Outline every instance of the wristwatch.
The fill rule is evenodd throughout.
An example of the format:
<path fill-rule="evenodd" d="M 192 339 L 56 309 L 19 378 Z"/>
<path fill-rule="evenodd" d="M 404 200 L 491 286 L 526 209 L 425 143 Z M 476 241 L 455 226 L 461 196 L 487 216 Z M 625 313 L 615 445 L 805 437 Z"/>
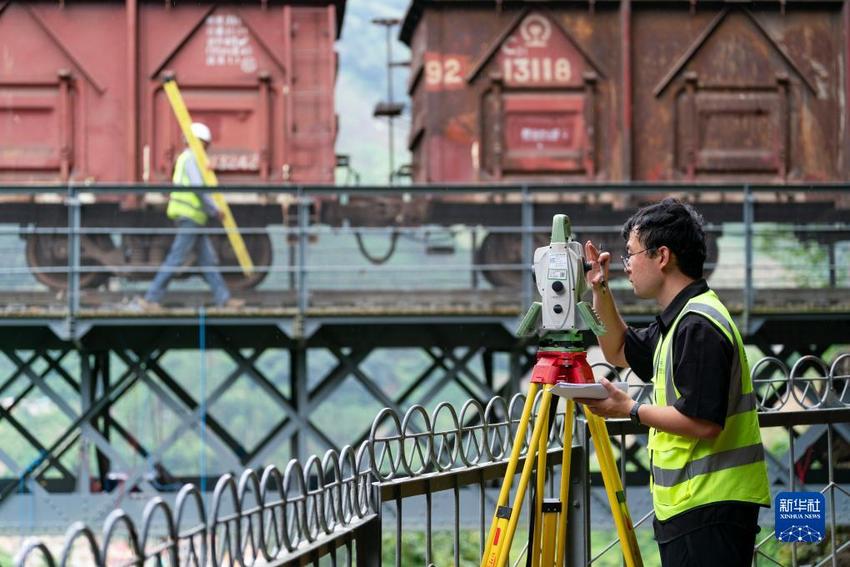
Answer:
<path fill-rule="evenodd" d="M 629 414 L 630 419 L 633 424 L 640 425 L 641 423 L 638 411 L 639 411 L 640 406 L 645 405 L 641 402 L 635 402 L 631 408 Z"/>

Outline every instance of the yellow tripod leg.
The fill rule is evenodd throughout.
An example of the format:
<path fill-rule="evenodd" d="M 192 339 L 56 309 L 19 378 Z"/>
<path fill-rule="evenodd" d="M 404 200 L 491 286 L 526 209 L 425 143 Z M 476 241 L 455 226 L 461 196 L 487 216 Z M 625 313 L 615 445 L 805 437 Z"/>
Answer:
<path fill-rule="evenodd" d="M 192 122 L 187 108 L 177 85 L 173 79 L 164 80 L 163 88 L 184 136 L 187 141 L 202 175 L 206 186 L 211 187 L 218 186 L 217 178 L 213 170 L 209 166 L 208 158 L 202 144 L 191 131 Z M 222 223 L 241 268 L 246 276 L 251 275 L 254 268 L 250 255 L 239 231 L 229 207 L 221 193 L 214 193 L 212 196 L 217 208 L 221 211 L 223 216 Z"/>
<path fill-rule="evenodd" d="M 566 545 L 567 509 L 569 498 L 569 486 L 571 459 L 571 450 L 574 410 L 574 402 L 567 398 L 564 419 L 563 441 L 559 495 L 559 499 L 543 499 L 544 484 L 538 476 L 537 490 L 538 500 L 541 504 L 535 515 L 535 530 L 534 545 L 528 552 L 532 554 L 532 567 L 554 567 L 563 565 Z M 545 469 L 546 462 L 538 453 L 538 474 Z M 540 452 L 545 455 L 548 444 L 540 442 Z M 558 403 L 554 402 L 550 407 L 550 413 L 555 412 Z"/>
<path fill-rule="evenodd" d="M 562 507 L 558 522 L 556 557 L 554 565 L 560 566 L 564 565 L 564 560 L 566 543 L 567 517 L 567 511 L 569 504 L 569 485 L 571 465 L 571 449 L 573 433 L 573 422 L 575 411 L 575 402 L 571 399 L 567 399 L 564 417 L 563 447 L 560 486 L 559 494 Z"/>
<path fill-rule="evenodd" d="M 642 559 L 627 504 L 621 481 L 611 447 L 606 425 L 603 419 L 594 415 L 585 406 L 585 413 L 603 478 L 604 484 L 622 548 L 627 567 L 643 567 Z"/>
<path fill-rule="evenodd" d="M 520 510 L 531 473 L 534 466 L 534 454 L 540 441 L 540 436 L 543 430 L 548 428 L 548 414 L 552 396 L 551 385 L 546 385 L 543 392 L 538 417 L 534 426 L 528 452 L 515 495 L 504 541 L 499 552 L 496 567 L 504 567 L 507 563 L 512 540 L 515 532 Z"/>
<path fill-rule="evenodd" d="M 539 555 L 539 559 L 538 564 L 542 567 L 560 567 L 564 563 L 555 563 L 556 541 L 560 541 L 562 534 L 557 533 L 559 517 L 564 515 L 562 503 L 555 499 L 544 501 L 542 508 L 542 529 L 543 537 Z"/>
<path fill-rule="evenodd" d="M 481 567 L 493 567 L 496 563 L 501 548 L 505 540 L 505 535 L 510 514 L 510 510 L 507 506 L 510 490 L 517 467 L 528 425 L 537 393 L 540 385 L 532 382 L 530 385 L 508 463 L 504 479 L 497 502 L 497 506 L 486 541 L 484 554 L 482 558 Z"/>
<path fill-rule="evenodd" d="M 537 418 L 545 420 L 546 424 L 544 431 L 540 436 L 537 448 L 537 471 L 533 519 L 533 533 L 528 552 L 531 557 L 531 567 L 540 567 L 540 551 L 548 538 L 545 537 L 547 533 L 544 529 L 543 521 L 543 511 L 545 488 L 547 455 L 550 415 L 553 406 L 550 401 L 550 409 L 544 416 L 541 411 Z"/>

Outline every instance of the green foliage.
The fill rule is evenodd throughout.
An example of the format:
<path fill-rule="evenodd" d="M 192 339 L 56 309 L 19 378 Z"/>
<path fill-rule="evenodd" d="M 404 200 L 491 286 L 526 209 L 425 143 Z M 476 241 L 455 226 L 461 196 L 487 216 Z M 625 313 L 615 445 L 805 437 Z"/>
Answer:
<path fill-rule="evenodd" d="M 402 538 L 401 565 L 416 565 L 427 566 L 426 559 L 426 540 L 424 531 L 405 531 Z M 432 563 L 438 567 L 454 565 L 454 544 L 451 532 L 435 531 L 432 535 Z M 460 539 L 460 565 L 474 565 L 480 562 L 477 532 L 469 531 L 462 531 Z M 394 533 L 384 533 L 382 545 L 382 561 L 384 565 L 396 565 L 395 558 L 396 545 Z"/>
<path fill-rule="evenodd" d="M 792 563 L 792 545 L 779 542 L 772 537 L 771 526 L 766 526 L 759 535 L 759 540 L 767 539 L 759 548 L 755 564 L 788 565 Z M 403 535 L 401 565 L 416 565 L 427 566 L 425 552 L 426 540 L 424 531 L 405 531 Z M 449 567 L 454 565 L 454 542 L 450 531 L 435 531 L 432 535 L 432 563 L 437 567 Z M 462 530 L 459 540 L 460 567 L 474 566 L 480 563 L 478 530 Z M 814 563 L 830 554 L 831 536 L 828 532 L 826 540 L 818 544 L 796 544 L 797 563 L 802 564 Z M 638 529 L 637 534 L 644 567 L 660 567 L 660 556 L 651 529 Z M 593 530 L 591 534 L 591 555 L 595 558 L 617 535 L 613 530 Z M 383 534 L 383 565 L 396 565 L 395 554 L 396 545 L 394 532 L 388 531 Z M 615 546 L 594 562 L 594 566 L 609 567 L 621 567 L 623 559 Z M 511 551 L 510 565 L 520 558 L 528 533 L 517 531 Z M 837 548 L 850 537 L 850 528 L 838 527 Z M 838 564 L 850 559 L 850 549 L 838 555 Z M 519 563 L 524 565 L 524 560 Z"/>
<path fill-rule="evenodd" d="M 783 280 L 787 283 L 793 283 L 793 287 L 817 288 L 829 286 L 829 255 L 826 247 L 814 241 L 800 241 L 790 227 L 775 225 L 757 226 L 753 241 L 753 247 L 756 253 L 756 265 L 763 264 L 763 260 L 758 255 L 764 255 L 781 268 L 781 275 L 772 274 L 767 279 L 775 283 Z"/>
<path fill-rule="evenodd" d="M 638 544 L 640 549 L 644 567 L 660 567 L 660 558 L 657 544 L 651 529 L 636 529 Z M 591 530 L 591 557 L 598 555 L 609 543 L 617 538 L 616 530 Z M 622 553 L 617 551 L 620 546 L 616 545 L 593 563 L 594 566 L 609 567 L 622 567 L 623 563 Z"/>
<path fill-rule="evenodd" d="M 823 541 L 815 544 L 793 544 L 780 542 L 772 536 L 772 532 L 767 534 L 768 539 L 759 549 L 758 559 L 763 559 L 764 555 L 771 558 L 782 565 L 792 565 L 792 554 L 796 553 L 797 564 L 802 565 L 816 564 L 831 554 L 831 546 L 832 536 L 831 531 L 828 527 L 826 536 Z M 838 526 L 836 530 L 836 548 L 838 548 L 850 538 L 850 527 L 844 526 Z M 850 565 L 850 549 L 845 549 L 844 551 L 837 553 L 836 565 Z M 760 540 L 765 538 L 764 526 L 759 536 Z M 764 564 L 775 564 L 765 560 Z M 757 564 L 761 565 L 763 561 L 759 560 Z"/>
<path fill-rule="evenodd" d="M 427 566 L 425 550 L 426 540 L 424 531 L 405 531 L 402 538 L 401 565 L 416 565 Z M 431 562 L 437 567 L 449 567 L 454 565 L 454 544 L 452 533 L 448 531 L 434 531 L 432 535 L 432 553 Z M 461 530 L 459 540 L 459 551 L 460 563 L 457 567 L 465 567 L 479 565 L 481 559 L 480 555 L 479 534 L 477 530 Z M 637 531 L 644 567 L 656 567 L 661 565 L 656 544 L 651 531 L 642 529 Z M 616 532 L 612 530 L 593 530 L 591 535 L 592 547 L 592 555 L 596 556 L 608 543 L 616 538 Z M 396 544 L 394 532 L 388 531 L 383 534 L 383 553 L 382 560 L 384 565 L 396 565 Z M 514 537 L 509 563 L 512 565 L 523 556 L 522 551 L 528 536 L 527 532 L 518 530 Z M 623 559 L 615 546 L 596 561 L 594 566 L 611 567 L 621 567 Z"/>

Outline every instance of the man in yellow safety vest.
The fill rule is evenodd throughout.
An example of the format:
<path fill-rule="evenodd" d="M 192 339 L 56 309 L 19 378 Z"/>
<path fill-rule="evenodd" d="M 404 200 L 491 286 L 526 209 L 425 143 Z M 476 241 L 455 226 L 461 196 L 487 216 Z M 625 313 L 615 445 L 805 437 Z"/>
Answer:
<path fill-rule="evenodd" d="M 607 283 L 611 255 L 586 242 L 585 252 L 590 268 L 586 276 L 593 293 L 594 306 L 609 332 L 597 340 L 608 363 L 629 368 L 642 379 L 654 382 L 655 404 L 638 403 L 603 379 L 610 396 L 604 400 L 580 400 L 599 416 L 629 418 L 650 428 L 648 443 L 653 503 L 655 513 L 654 528 L 663 566 L 746 566 L 752 563 L 760 507 L 770 507 L 770 493 L 750 374 L 741 336 L 724 305 L 702 277 L 706 251 L 702 217 L 689 205 L 672 198 L 641 209 L 625 223 L 622 233 L 627 245 L 622 262 L 637 297 L 656 300 L 662 312 L 646 329 L 628 327 L 619 314 Z"/>
<path fill-rule="evenodd" d="M 201 232 L 210 216 L 220 219 L 222 215 L 209 194 L 200 194 L 190 190 L 171 191 L 166 215 L 177 224 L 177 233 L 169 251 L 142 302 L 143 306 L 149 308 L 156 308 L 164 295 L 169 282 L 184 263 L 189 253 L 194 249 L 203 276 L 211 288 L 216 305 L 222 307 L 238 307 L 245 303 L 241 300 L 231 298 L 229 290 L 218 269 L 218 259 L 209 236 Z M 205 185 L 202 173 L 191 149 L 187 147 L 179 156 L 176 162 L 172 179 L 175 186 L 188 188 Z M 212 140 L 210 129 L 203 123 L 191 123 L 192 133 L 200 140 L 206 151 Z"/>

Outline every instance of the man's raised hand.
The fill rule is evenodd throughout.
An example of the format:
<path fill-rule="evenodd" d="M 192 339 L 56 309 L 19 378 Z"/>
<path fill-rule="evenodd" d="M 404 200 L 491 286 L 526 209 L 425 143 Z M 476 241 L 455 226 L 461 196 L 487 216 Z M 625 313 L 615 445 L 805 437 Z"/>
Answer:
<path fill-rule="evenodd" d="M 593 288 L 597 288 L 607 285 L 610 259 L 611 257 L 609 252 L 600 252 L 589 239 L 585 244 L 585 255 L 586 261 L 590 264 L 590 268 L 586 274 L 586 280 L 588 285 Z"/>

